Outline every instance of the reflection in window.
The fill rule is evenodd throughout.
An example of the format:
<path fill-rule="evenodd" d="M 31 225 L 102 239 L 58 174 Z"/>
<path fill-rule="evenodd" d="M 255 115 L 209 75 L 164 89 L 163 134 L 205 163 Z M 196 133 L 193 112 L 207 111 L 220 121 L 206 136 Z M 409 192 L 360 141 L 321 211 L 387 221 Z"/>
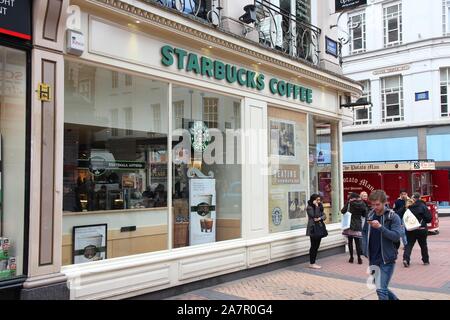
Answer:
<path fill-rule="evenodd" d="M 73 75 L 65 80 L 64 166 L 63 221 L 63 265 L 81 261 L 85 262 L 167 249 L 167 200 L 168 114 L 167 110 L 168 96 L 168 85 L 160 82 L 108 70 L 103 68 L 72 62 L 65 62 L 65 75 Z M 107 236 L 106 247 L 96 248 L 95 244 L 88 244 L 89 240 L 88 234 L 72 235 L 73 227 L 106 225 L 107 234 L 97 234 L 96 238 Z M 125 79 L 129 92 L 120 92 L 114 89 L 119 86 L 119 79 Z M 90 99 L 86 99 L 85 89 L 80 90 L 80 84 L 84 89 L 85 83 L 90 83 Z M 82 252 L 85 245 L 91 248 L 90 252 Z M 112 88 L 108 81 L 112 77 Z M 92 250 L 100 250 L 97 255 Z"/>
<path fill-rule="evenodd" d="M 240 125 L 234 128 L 229 127 L 235 117 L 235 112 L 240 113 L 240 101 L 230 97 L 174 86 L 173 91 L 173 97 L 174 131 L 172 144 L 173 156 L 173 222 L 173 244 L 174 248 L 239 238 L 241 237 L 241 203 L 242 195 L 241 191 L 240 138 L 233 135 L 236 129 L 240 129 Z M 190 176 L 187 172 L 192 172 L 195 176 Z M 231 135 L 226 134 L 231 130 Z"/>

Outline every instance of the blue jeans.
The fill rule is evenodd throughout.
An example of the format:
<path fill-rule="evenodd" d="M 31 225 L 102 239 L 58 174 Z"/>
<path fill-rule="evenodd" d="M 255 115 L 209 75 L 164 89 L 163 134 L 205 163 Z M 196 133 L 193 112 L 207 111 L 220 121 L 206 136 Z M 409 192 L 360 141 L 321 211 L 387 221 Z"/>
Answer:
<path fill-rule="evenodd" d="M 391 291 L 387 288 L 394 272 L 395 267 L 395 263 L 391 263 L 393 264 L 382 264 L 378 266 L 379 268 L 379 275 L 377 275 L 378 279 L 377 284 L 377 293 L 379 300 L 399 300 L 397 296 Z"/>

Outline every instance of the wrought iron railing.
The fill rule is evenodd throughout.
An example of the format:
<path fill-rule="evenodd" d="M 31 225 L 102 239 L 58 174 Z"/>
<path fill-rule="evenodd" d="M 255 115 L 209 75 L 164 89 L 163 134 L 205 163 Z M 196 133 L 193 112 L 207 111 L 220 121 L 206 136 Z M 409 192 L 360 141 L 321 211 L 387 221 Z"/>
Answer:
<path fill-rule="evenodd" d="M 262 45 L 281 51 L 294 57 L 306 60 L 314 64 L 319 64 L 319 60 L 320 46 L 319 48 L 321 30 L 317 27 L 305 21 L 301 20 L 294 15 L 274 5 L 270 1 L 264 0 L 255 0 L 256 14 L 256 21 L 255 26 L 259 33 L 259 40 Z"/>
<path fill-rule="evenodd" d="M 144 0 L 150 2 L 155 2 L 159 4 L 169 8 L 174 9 L 182 13 L 194 16 L 200 18 L 209 22 L 215 25 L 219 25 L 221 20 L 221 11 L 222 9 L 220 0 Z"/>

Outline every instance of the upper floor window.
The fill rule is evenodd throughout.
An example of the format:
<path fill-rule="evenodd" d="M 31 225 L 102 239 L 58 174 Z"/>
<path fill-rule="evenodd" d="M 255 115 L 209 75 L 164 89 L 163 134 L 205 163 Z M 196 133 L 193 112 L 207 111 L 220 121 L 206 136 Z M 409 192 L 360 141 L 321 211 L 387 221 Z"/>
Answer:
<path fill-rule="evenodd" d="M 370 106 L 365 106 L 363 107 L 358 107 L 354 109 L 354 125 L 358 125 L 371 124 L 372 122 L 372 107 Z M 371 84 L 370 80 L 360 82 L 362 83 L 364 88 L 363 90 L 363 94 L 361 98 L 365 98 L 369 103 L 371 100 Z"/>
<path fill-rule="evenodd" d="M 365 17 L 365 13 L 359 13 L 349 16 L 349 20 L 348 24 L 349 26 L 350 44 L 350 54 L 354 54 L 366 51 L 366 30 Z"/>
<path fill-rule="evenodd" d="M 450 0 L 444 0 L 442 1 L 443 5 L 443 9 L 442 13 L 443 17 L 443 34 L 446 35 L 450 35 Z"/>
<path fill-rule="evenodd" d="M 403 92 L 403 84 L 402 75 L 387 77 L 381 79 L 382 108 L 382 118 L 383 122 L 387 122 L 404 121 Z"/>
<path fill-rule="evenodd" d="M 384 7 L 384 41 L 385 47 L 387 47 L 402 44 L 402 6 L 401 2 L 396 4 Z"/>
<path fill-rule="evenodd" d="M 440 75 L 441 107 L 441 116 L 444 117 L 450 117 L 449 104 L 450 81 L 450 68 L 444 68 L 440 70 Z"/>

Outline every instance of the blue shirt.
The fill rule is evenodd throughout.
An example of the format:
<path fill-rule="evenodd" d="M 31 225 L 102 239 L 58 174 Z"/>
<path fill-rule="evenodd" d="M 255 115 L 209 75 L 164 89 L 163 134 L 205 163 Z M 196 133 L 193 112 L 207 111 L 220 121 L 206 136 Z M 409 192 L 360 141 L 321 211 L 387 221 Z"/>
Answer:
<path fill-rule="evenodd" d="M 371 227 L 370 229 L 369 248 L 369 257 L 370 259 L 369 264 L 372 265 L 376 265 L 378 266 L 383 264 L 383 261 L 381 249 L 382 234 L 380 229 L 376 229 Z M 376 220 L 380 222 L 381 224 L 381 217 L 375 214 L 374 217 L 374 221 Z"/>

